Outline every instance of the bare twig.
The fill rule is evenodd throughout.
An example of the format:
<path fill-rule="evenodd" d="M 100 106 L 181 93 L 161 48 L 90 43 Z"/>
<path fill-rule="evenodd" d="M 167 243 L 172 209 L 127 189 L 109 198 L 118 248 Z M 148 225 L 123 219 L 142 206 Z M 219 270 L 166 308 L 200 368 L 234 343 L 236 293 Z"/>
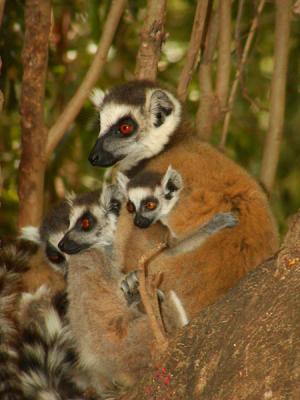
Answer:
<path fill-rule="evenodd" d="M 260 0 L 255 17 L 253 18 L 250 29 L 241 58 L 240 62 L 237 67 L 237 71 L 236 72 L 234 81 L 232 85 L 229 97 L 228 104 L 228 108 L 225 117 L 221 137 L 219 147 L 222 151 L 224 149 L 226 142 L 231 116 L 233 106 L 238 86 L 240 81 L 244 66 L 245 66 L 248 56 L 254 37 L 255 33 L 257 29 L 259 18 L 263 10 L 265 4 L 265 0 Z"/>
<path fill-rule="evenodd" d="M 0 27 L 2 24 L 3 19 L 5 4 L 5 0 L 0 0 Z"/>
<path fill-rule="evenodd" d="M 219 2 L 219 28 L 218 51 L 217 76 L 216 79 L 216 91 L 220 105 L 222 111 L 226 108 L 229 89 L 230 74 L 231 54 L 231 0 L 223 0 Z"/>
<path fill-rule="evenodd" d="M 241 36 L 241 24 L 243 13 L 245 2 L 245 0 L 239 0 L 237 18 L 236 17 L 235 30 L 235 35 L 236 49 L 239 61 L 241 59 L 242 55 Z"/>
<path fill-rule="evenodd" d="M 188 87 L 199 58 L 200 47 L 202 42 L 207 14 L 209 0 L 198 0 L 195 15 L 189 46 L 187 51 L 186 60 L 180 75 L 178 84 L 177 91 L 178 96 L 181 101 L 185 101 L 187 96 L 188 91 Z"/>
<path fill-rule="evenodd" d="M 200 138 L 207 141 L 210 139 L 214 123 L 219 113 L 218 101 L 214 91 L 212 79 L 212 63 L 217 41 L 218 29 L 218 13 L 216 12 L 210 17 L 205 45 L 199 69 L 198 77 L 201 94 L 199 105 L 196 117 L 196 121 L 197 131 Z"/>
<path fill-rule="evenodd" d="M 158 245 L 155 249 L 141 258 L 138 263 L 139 277 L 139 287 L 140 295 L 148 317 L 150 326 L 152 330 L 158 346 L 163 352 L 168 346 L 168 341 L 165 334 L 157 301 L 157 296 L 156 287 L 151 287 L 146 279 L 146 269 L 149 262 L 164 250 L 167 246 L 167 242 L 158 244 Z"/>
<path fill-rule="evenodd" d="M 46 152 L 47 160 L 63 136 L 66 130 L 71 124 L 79 112 L 84 102 L 100 75 L 107 59 L 107 55 L 120 20 L 127 2 L 126 0 L 113 0 L 111 6 L 109 13 L 105 22 L 102 34 L 95 57 L 84 79 L 74 95 L 67 105 L 65 109 L 59 117 L 55 124 L 50 129 L 47 143 Z"/>
<path fill-rule="evenodd" d="M 45 161 L 45 145 L 47 138 L 47 131 L 44 120 L 44 110 L 43 105 L 44 101 L 45 85 L 48 62 L 48 41 L 50 30 L 51 8 L 51 0 L 27 0 L 25 7 L 25 35 L 22 59 L 24 69 L 22 85 L 21 104 L 22 151 L 19 172 L 19 184 L 18 188 L 19 202 L 19 208 L 18 225 L 21 227 L 27 224 L 38 226 L 40 222 L 43 206 Z"/>
<path fill-rule="evenodd" d="M 141 32 L 141 42 L 137 56 L 135 73 L 136 79 L 144 79 L 155 80 L 157 73 L 157 66 L 160 56 L 161 46 L 165 38 L 165 33 L 164 28 L 166 9 L 166 0 L 148 0 L 147 5 L 147 12 L 144 26 Z"/>
<path fill-rule="evenodd" d="M 274 65 L 274 70 L 272 78 L 271 89 L 269 127 L 266 137 L 263 154 L 260 179 L 270 195 L 274 183 L 279 157 L 284 118 L 285 104 L 286 79 L 288 63 L 290 24 L 291 10 L 292 0 L 276 0 L 276 17 L 275 34 Z"/>

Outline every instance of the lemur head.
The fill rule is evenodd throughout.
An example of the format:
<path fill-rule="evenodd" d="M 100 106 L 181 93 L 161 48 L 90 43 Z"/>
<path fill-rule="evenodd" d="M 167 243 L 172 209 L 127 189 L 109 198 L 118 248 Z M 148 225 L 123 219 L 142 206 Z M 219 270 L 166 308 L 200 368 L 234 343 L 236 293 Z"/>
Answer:
<path fill-rule="evenodd" d="M 180 192 L 183 187 L 183 183 L 181 175 L 176 170 L 169 166 L 164 176 L 158 173 L 149 171 L 138 173 L 131 181 L 128 177 L 120 172 L 117 175 L 117 183 L 127 199 L 127 210 L 134 215 L 134 224 L 140 228 L 146 228 L 160 219 L 163 223 L 165 218 L 169 213 L 176 203 L 179 197 Z"/>
<path fill-rule="evenodd" d="M 89 156 L 89 160 L 93 166 L 98 166 L 109 167 L 119 162 L 119 170 L 125 171 L 136 165 L 140 160 L 149 158 L 161 152 L 164 147 L 169 141 L 171 136 L 179 125 L 181 118 L 181 104 L 170 92 L 161 88 L 152 82 L 146 81 L 133 81 L 126 84 L 114 88 L 106 94 L 104 94 L 101 100 L 97 95 L 97 108 L 100 114 L 100 129 L 99 136 Z"/>
<path fill-rule="evenodd" d="M 66 275 L 70 255 L 90 247 L 110 245 L 112 243 L 123 196 L 116 185 L 111 185 L 103 188 L 102 193 L 100 190 L 86 193 L 77 196 L 71 195 L 57 205 L 53 207 L 45 217 L 39 230 L 32 227 L 25 228 L 22 233 L 22 237 L 40 243 L 44 251 L 45 256 L 49 264 L 56 270 Z"/>
<path fill-rule="evenodd" d="M 87 193 L 78 197 L 71 201 L 71 209 L 69 217 L 69 224 L 67 229 L 58 244 L 59 250 L 69 255 L 74 254 L 91 247 L 102 247 L 112 245 L 116 228 L 117 220 L 120 210 L 123 196 L 117 185 L 110 185 L 103 188 L 102 192 L 95 192 Z"/>

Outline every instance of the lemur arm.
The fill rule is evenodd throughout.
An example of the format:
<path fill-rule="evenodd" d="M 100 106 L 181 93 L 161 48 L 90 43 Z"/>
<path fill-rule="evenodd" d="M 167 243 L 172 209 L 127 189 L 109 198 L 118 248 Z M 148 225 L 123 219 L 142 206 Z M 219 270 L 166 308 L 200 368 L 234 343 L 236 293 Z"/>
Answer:
<path fill-rule="evenodd" d="M 236 226 L 238 223 L 238 219 L 235 213 L 229 212 L 222 213 L 217 213 L 206 223 L 202 225 L 194 232 L 190 235 L 181 239 L 174 237 L 171 233 L 168 242 L 168 247 L 165 251 L 165 254 L 173 256 L 191 251 L 200 246 L 204 243 L 206 239 L 225 228 L 230 228 Z"/>

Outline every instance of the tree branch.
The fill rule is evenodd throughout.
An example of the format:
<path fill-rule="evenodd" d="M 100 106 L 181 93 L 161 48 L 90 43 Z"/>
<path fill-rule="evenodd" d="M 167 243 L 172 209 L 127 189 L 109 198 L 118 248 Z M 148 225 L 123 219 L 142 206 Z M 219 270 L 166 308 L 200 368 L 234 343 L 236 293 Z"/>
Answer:
<path fill-rule="evenodd" d="M 198 0 L 195 15 L 191 36 L 186 56 L 186 61 L 181 72 L 179 79 L 179 83 L 177 89 L 177 95 L 181 101 L 185 101 L 187 97 L 188 89 L 189 84 L 198 61 L 200 49 L 201 44 L 203 39 L 209 0 Z"/>
<path fill-rule="evenodd" d="M 290 25 L 291 11 L 292 0 L 276 0 L 276 14 L 274 61 L 274 69 L 271 86 L 270 112 L 269 121 L 269 128 L 266 136 L 263 154 L 260 179 L 262 183 L 269 193 L 271 193 L 275 178 L 279 158 L 282 133 L 284 119 L 285 103 L 286 79 L 288 63 Z"/>
<path fill-rule="evenodd" d="M 150 285 L 146 277 L 146 269 L 149 262 L 164 250 L 167 246 L 167 242 L 157 244 L 157 247 L 148 254 L 142 257 L 141 258 L 138 263 L 139 279 L 139 292 L 149 320 L 149 324 L 157 343 L 158 350 L 163 351 L 168 347 L 168 342 L 163 326 L 159 308 L 157 298 L 157 288 Z"/>
<path fill-rule="evenodd" d="M 196 117 L 196 121 L 197 131 L 200 138 L 207 141 L 211 138 L 213 126 L 219 114 L 219 105 L 214 91 L 212 77 L 212 63 L 217 41 L 218 29 L 218 14 L 216 11 L 210 18 L 205 46 L 203 53 L 202 59 L 200 63 L 198 77 L 199 81 L 199 85 L 201 92 L 201 96 Z"/>
<path fill-rule="evenodd" d="M 106 62 L 108 52 L 127 2 L 126 0 L 113 0 L 111 6 L 109 13 L 105 22 L 102 34 L 95 57 L 84 79 L 74 95 L 67 105 L 65 109 L 59 117 L 55 124 L 50 128 L 46 150 L 46 157 L 48 159 L 68 128 L 74 120 L 79 112 L 85 100 L 98 79 Z"/>
<path fill-rule="evenodd" d="M 5 2 L 5 0 L 0 0 L 0 27 L 2 24 L 4 14 Z"/>
<path fill-rule="evenodd" d="M 243 399 L 299 399 L 299 376 L 300 312 L 300 214 L 298 213 L 293 219 L 283 245 L 277 257 L 272 258 L 246 275 L 239 283 L 216 302 L 202 310 L 188 325 L 178 332 L 177 336 L 172 340 L 159 363 L 162 374 L 153 369 L 146 373 L 141 382 L 133 387 L 131 392 L 124 396 L 122 400 L 172 399 L 180 400 Z"/>
<path fill-rule="evenodd" d="M 241 59 L 238 65 L 236 72 L 235 77 L 230 93 L 228 102 L 228 106 L 225 117 L 221 137 L 219 147 L 222 151 L 224 148 L 226 143 L 228 132 L 231 116 L 233 106 L 237 90 L 243 71 L 243 69 L 246 63 L 248 56 L 254 37 L 256 30 L 257 30 L 259 18 L 263 10 L 265 4 L 265 0 L 261 0 L 258 6 L 256 16 L 253 18 L 249 33 L 242 54 Z"/>
<path fill-rule="evenodd" d="M 27 224 L 38 226 L 42 215 L 43 205 L 43 194 L 45 163 L 45 145 L 47 138 L 47 131 L 44 120 L 44 110 L 43 106 L 48 59 L 48 41 L 50 30 L 51 8 L 51 0 L 27 0 L 25 7 L 25 36 L 22 57 L 22 62 L 24 67 L 21 100 L 21 109 L 22 151 L 19 172 L 19 184 L 18 188 L 19 202 L 18 226 L 21 227 Z"/>
<path fill-rule="evenodd" d="M 231 56 L 231 0 L 223 0 L 219 2 L 219 28 L 218 51 L 217 76 L 216 79 L 216 91 L 218 99 L 220 103 L 221 110 L 224 110 L 226 108 L 229 89 L 230 74 Z"/>
<path fill-rule="evenodd" d="M 161 46 L 165 38 L 165 33 L 164 28 L 167 0 L 148 0 L 147 5 L 147 10 L 145 23 L 141 32 L 141 43 L 137 54 L 135 74 L 137 79 L 147 79 L 155 81 L 157 73 L 157 66 L 160 56 Z"/>

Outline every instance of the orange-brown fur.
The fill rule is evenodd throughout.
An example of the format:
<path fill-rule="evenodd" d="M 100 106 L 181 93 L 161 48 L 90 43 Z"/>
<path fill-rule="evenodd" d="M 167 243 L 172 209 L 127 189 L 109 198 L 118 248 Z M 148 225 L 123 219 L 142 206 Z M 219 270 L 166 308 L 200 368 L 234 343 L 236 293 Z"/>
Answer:
<path fill-rule="evenodd" d="M 151 262 L 149 269 L 151 273 L 164 272 L 164 277 L 161 288 L 165 290 L 174 289 L 181 299 L 189 317 L 193 317 L 205 306 L 213 302 L 235 284 L 247 272 L 272 255 L 278 246 L 277 231 L 265 196 L 256 182 L 241 168 L 209 145 L 191 137 L 179 142 L 150 160 L 145 168 L 162 173 L 166 171 L 169 165 L 179 171 L 183 179 L 184 187 L 177 205 L 173 209 L 168 219 L 171 229 L 180 237 L 191 233 L 208 220 L 216 213 L 222 211 L 237 211 L 240 223 L 232 229 L 225 229 L 210 238 L 199 248 L 191 252 L 171 257 L 163 254 Z M 155 242 L 165 240 L 166 229 L 157 224 L 143 231 L 130 224 L 130 219 L 124 210 L 121 215 L 117 236 L 120 252 L 124 254 L 124 271 L 135 269 L 138 256 L 149 249 Z"/>

